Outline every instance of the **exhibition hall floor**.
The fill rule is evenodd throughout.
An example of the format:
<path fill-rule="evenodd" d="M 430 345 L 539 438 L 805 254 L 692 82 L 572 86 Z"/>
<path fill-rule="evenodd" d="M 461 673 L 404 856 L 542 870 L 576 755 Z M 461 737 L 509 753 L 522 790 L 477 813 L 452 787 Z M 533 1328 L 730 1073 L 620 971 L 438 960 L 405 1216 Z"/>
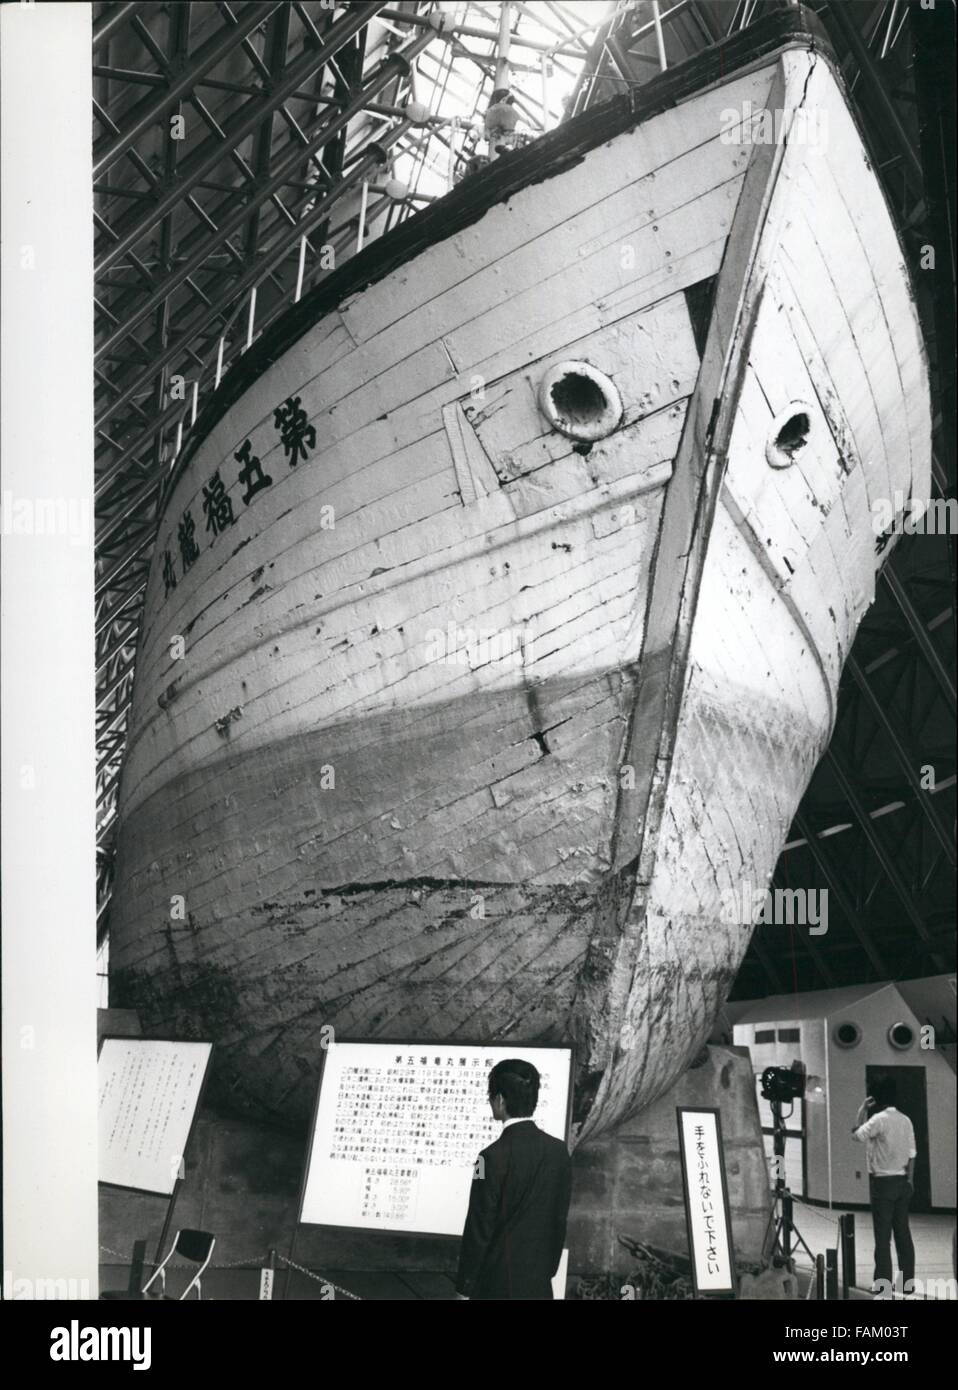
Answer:
<path fill-rule="evenodd" d="M 424 1272 L 410 1273 L 325 1271 L 329 1283 L 295 1270 L 290 1273 L 286 1288 L 286 1270 L 276 1270 L 273 1298 L 301 1301 L 328 1301 L 330 1284 L 338 1287 L 335 1296 L 338 1301 L 350 1294 L 367 1301 L 440 1301 L 454 1299 L 453 1281 L 445 1274 Z M 952 1238 L 955 1225 L 954 1216 L 937 1214 L 912 1216 L 910 1224 L 916 1248 L 916 1276 L 924 1282 L 952 1280 Z M 259 1297 L 260 1274 L 257 1270 L 234 1268 L 212 1268 L 203 1279 L 203 1298 L 212 1301 L 256 1301 Z M 837 1243 L 837 1224 L 841 1211 L 812 1207 L 795 1202 L 795 1217 L 798 1230 L 815 1253 Z M 863 1284 L 870 1275 L 872 1251 L 871 1219 L 868 1212 L 855 1213 L 858 1277 Z M 101 1289 L 118 1289 L 126 1286 L 128 1271 L 124 1265 L 100 1266 Z M 173 1267 L 169 1277 L 169 1291 L 176 1295 L 190 1275 Z M 797 1259 L 799 1270 L 808 1266 L 808 1258 L 800 1249 Z M 853 1297 L 868 1297 L 866 1289 L 858 1289 Z M 938 1285 L 938 1298 L 947 1292 L 943 1283 Z M 947 1293 L 954 1297 L 955 1287 L 953 1280 Z"/>
<path fill-rule="evenodd" d="M 318 1276 L 292 1271 L 287 1290 L 285 1270 L 276 1273 L 273 1295 L 274 1300 L 329 1301 L 329 1285 L 338 1286 L 334 1300 L 341 1301 L 351 1294 L 363 1301 L 439 1301 L 455 1299 L 453 1283 L 447 1275 L 426 1272 L 397 1274 L 386 1272 L 357 1273 L 332 1270 L 328 1272 L 328 1284 Z M 257 1269 L 211 1268 L 203 1278 L 203 1301 L 255 1301 L 259 1299 L 260 1273 Z M 128 1274 L 127 1266 L 100 1266 L 100 1290 L 126 1288 Z M 171 1267 L 168 1283 L 169 1292 L 175 1297 L 188 1281 L 192 1271 Z"/>
<path fill-rule="evenodd" d="M 952 1246 L 955 1218 L 947 1214 L 911 1214 L 910 1227 L 916 1251 L 916 1278 L 926 1283 L 953 1279 Z M 808 1206 L 796 1199 L 794 1205 L 794 1217 L 797 1229 L 815 1254 L 827 1248 L 838 1245 L 838 1219 L 844 1212 L 839 1208 L 830 1209 Z M 873 1245 L 871 1216 L 868 1211 L 855 1211 L 856 1259 L 859 1283 L 864 1283 L 870 1275 Z M 809 1264 L 808 1256 L 799 1248 L 796 1262 L 800 1268 Z M 956 1290 L 953 1281 L 948 1293 L 954 1298 Z"/>

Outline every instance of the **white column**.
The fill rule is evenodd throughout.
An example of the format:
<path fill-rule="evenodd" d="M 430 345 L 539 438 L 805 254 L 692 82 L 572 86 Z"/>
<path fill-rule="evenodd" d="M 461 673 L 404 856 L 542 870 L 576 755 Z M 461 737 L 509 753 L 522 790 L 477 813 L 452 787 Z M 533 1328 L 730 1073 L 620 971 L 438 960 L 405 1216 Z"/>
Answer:
<path fill-rule="evenodd" d="M 0 7 L 0 115 L 2 135 L 2 263 L 0 458 L 2 462 L 0 789 L 2 803 L 3 926 L 2 953 L 4 1296 L 9 1297 L 97 1297 L 97 1144 L 94 787 L 92 275 L 91 104 L 91 4 L 7 4 Z"/>
<path fill-rule="evenodd" d="M 822 1020 L 825 1067 L 824 1083 L 825 1087 L 826 1136 L 827 1182 L 827 1204 L 830 1211 L 833 1205 L 832 1152 L 832 1095 L 830 1081 L 830 1051 L 829 1020 L 827 1016 Z"/>

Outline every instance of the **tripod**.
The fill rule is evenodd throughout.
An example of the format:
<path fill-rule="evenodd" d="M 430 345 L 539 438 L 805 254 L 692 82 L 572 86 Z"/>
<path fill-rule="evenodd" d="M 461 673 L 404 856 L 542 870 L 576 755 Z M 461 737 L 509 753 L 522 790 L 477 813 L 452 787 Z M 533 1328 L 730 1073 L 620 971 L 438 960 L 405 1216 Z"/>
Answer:
<path fill-rule="evenodd" d="M 814 1267 L 816 1259 L 793 1221 L 793 1198 L 784 1180 L 784 1161 L 786 1137 L 781 1100 L 770 1099 L 773 1119 L 773 1151 L 776 1171 L 772 1211 L 770 1217 L 763 1246 L 764 1261 L 791 1266 L 794 1249 L 798 1246 L 805 1250 Z"/>

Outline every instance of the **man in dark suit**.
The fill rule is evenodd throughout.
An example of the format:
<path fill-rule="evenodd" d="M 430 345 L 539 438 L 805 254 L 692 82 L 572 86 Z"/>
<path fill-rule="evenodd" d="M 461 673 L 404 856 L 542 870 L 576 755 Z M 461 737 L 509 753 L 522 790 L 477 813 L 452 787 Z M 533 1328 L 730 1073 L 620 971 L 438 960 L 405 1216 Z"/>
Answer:
<path fill-rule="evenodd" d="M 501 1136 L 481 1153 L 476 1166 L 462 1241 L 456 1287 L 459 1299 L 486 1300 L 552 1300 L 551 1280 L 558 1268 L 564 1245 L 571 1190 L 571 1162 L 565 1143 L 541 1131 L 532 1119 L 539 1093 L 539 1074 L 534 1065 L 516 1058 L 499 1062 L 490 1072 L 489 1097 L 495 1119 L 504 1122 Z"/>

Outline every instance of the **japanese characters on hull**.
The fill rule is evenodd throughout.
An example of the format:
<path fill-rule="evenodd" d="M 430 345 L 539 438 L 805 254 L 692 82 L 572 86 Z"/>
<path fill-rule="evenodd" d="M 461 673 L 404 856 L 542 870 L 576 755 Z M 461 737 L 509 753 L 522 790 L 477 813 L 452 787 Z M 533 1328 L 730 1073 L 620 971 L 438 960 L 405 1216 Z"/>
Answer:
<path fill-rule="evenodd" d="M 300 461 L 307 459 L 316 445 L 316 428 L 309 421 L 298 395 L 287 399 L 273 411 L 273 428 L 277 432 L 290 468 L 295 468 Z M 205 519 L 205 532 L 210 533 L 213 540 L 236 522 L 236 517 L 228 487 L 217 467 L 202 488 L 202 508 Z M 258 493 L 272 485 L 273 477 L 264 471 L 260 457 L 253 454 L 251 439 L 246 437 L 232 455 L 239 465 L 237 480 L 243 489 L 242 501 L 248 507 Z M 179 551 L 180 577 L 184 576 L 201 554 L 191 508 L 187 507 L 176 523 L 176 541 Z M 162 571 L 165 598 L 177 585 L 177 571 L 171 536 L 163 552 Z"/>
<path fill-rule="evenodd" d="M 571 1059 L 569 1048 L 418 1043 L 335 1043 L 326 1052 L 306 1171 L 300 1219 L 302 1223 L 426 1234 L 461 1235 L 478 1154 L 499 1136 L 502 1126 L 493 1119 L 488 1099 L 488 1073 L 496 1062 L 516 1056 L 532 1063 L 541 1074 L 540 1095 L 533 1119 L 546 1133 L 567 1139 Z"/>
<path fill-rule="evenodd" d="M 99 1118 L 99 1182 L 170 1196 L 183 1167 L 183 1160 L 211 1054 L 213 1044 L 124 1038 L 104 1038 L 98 1060 Z"/>

